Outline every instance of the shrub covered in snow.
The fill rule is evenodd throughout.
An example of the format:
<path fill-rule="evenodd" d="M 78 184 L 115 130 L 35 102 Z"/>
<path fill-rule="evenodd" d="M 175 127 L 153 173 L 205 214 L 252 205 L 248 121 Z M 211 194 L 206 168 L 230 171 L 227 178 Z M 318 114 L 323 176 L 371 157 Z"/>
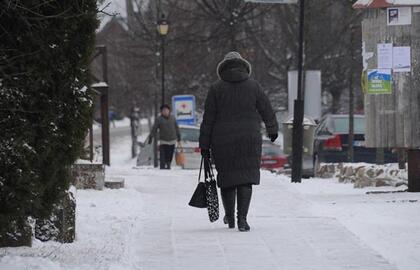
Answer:
<path fill-rule="evenodd" d="M 80 154 L 85 133 L 90 122 L 92 100 L 89 92 L 85 86 L 89 84 L 89 73 L 87 69 L 93 48 L 95 31 L 97 24 L 97 0 L 74 0 L 70 1 L 37 1 L 0 1 L 0 23 L 1 27 L 0 58 L 0 212 L 0 245 L 8 240 L 17 240 L 15 233 L 19 231 L 17 224 L 22 224 L 28 216 L 42 217 L 49 214 L 51 207 L 61 193 L 68 189 L 69 177 L 69 167 Z"/>

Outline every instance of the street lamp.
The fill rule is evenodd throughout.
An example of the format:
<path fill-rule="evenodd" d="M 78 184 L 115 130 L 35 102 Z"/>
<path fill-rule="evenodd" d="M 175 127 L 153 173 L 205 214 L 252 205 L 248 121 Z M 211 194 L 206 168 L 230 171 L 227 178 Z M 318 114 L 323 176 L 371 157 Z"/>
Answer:
<path fill-rule="evenodd" d="M 157 23 L 157 30 L 159 34 L 161 37 L 161 73 L 162 99 L 161 105 L 165 105 L 165 38 L 169 31 L 169 24 L 164 15 L 163 16 L 163 13 L 161 18 Z"/>

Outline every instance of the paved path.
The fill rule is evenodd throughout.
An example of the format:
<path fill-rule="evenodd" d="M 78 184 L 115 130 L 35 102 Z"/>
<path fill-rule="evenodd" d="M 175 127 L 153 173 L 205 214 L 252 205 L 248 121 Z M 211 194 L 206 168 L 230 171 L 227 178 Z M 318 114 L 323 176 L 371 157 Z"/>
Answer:
<path fill-rule="evenodd" d="M 144 209 L 140 231 L 134 237 L 138 247 L 132 252 L 136 254 L 141 270 L 191 270 L 195 269 L 240 270 L 273 270 L 277 269 L 294 270 L 304 269 L 335 270 L 343 269 L 380 270 L 397 269 L 377 253 L 368 247 L 335 219 L 318 217 L 309 212 L 310 202 L 293 190 L 292 186 L 267 173 L 263 174 L 262 185 L 255 188 L 249 218 L 249 222 L 252 228 L 251 232 L 245 233 L 227 229 L 220 221 L 213 224 L 209 223 L 204 209 L 195 209 L 186 205 L 196 185 L 195 179 L 196 171 L 169 171 L 139 170 L 136 179 L 132 178 L 128 183 L 128 188 L 134 188 L 142 194 Z"/>

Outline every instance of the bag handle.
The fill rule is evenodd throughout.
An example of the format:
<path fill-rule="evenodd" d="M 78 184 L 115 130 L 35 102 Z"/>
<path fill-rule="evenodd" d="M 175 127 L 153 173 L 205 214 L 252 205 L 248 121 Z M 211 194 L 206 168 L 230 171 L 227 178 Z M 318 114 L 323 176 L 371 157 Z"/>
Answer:
<path fill-rule="evenodd" d="M 205 180 L 212 179 L 214 179 L 214 174 L 211 162 L 209 158 L 204 158 L 204 163 L 205 161 L 204 166 L 205 176 Z"/>
<path fill-rule="evenodd" d="M 181 153 L 183 153 L 184 149 L 183 150 L 183 146 L 180 140 L 179 142 L 177 142 L 180 154 Z"/>
<path fill-rule="evenodd" d="M 202 157 L 200 165 L 200 168 L 198 180 L 199 184 L 201 181 L 202 170 L 204 159 L 204 158 Z"/>

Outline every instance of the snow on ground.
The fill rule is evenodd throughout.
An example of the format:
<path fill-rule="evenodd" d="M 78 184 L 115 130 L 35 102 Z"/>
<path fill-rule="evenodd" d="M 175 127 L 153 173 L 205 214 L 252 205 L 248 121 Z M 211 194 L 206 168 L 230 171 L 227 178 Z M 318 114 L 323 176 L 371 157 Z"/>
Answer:
<path fill-rule="evenodd" d="M 120 120 L 110 121 L 109 128 L 110 126 L 110 129 L 126 127 L 130 127 L 130 118 L 126 117 L 125 117 Z M 94 122 L 93 126 L 93 130 L 100 130 L 101 128 L 101 124 L 97 122 Z"/>
<path fill-rule="evenodd" d="M 128 129 L 126 135 L 111 136 L 112 167 L 107 169 L 107 177 L 114 176 L 125 177 L 126 189 L 97 191 L 81 190 L 77 191 L 77 239 L 73 244 L 45 243 L 35 241 L 32 248 L 14 248 L 0 249 L 0 270 L 26 269 L 31 270 L 83 270 L 87 269 L 104 270 L 140 269 L 145 270 L 239 269 L 334 270 L 346 269 L 377 270 L 397 269 L 404 270 L 416 270 L 420 264 L 420 260 L 416 253 L 420 246 L 420 234 L 418 230 L 420 205 L 417 194 L 401 193 L 367 195 L 366 190 L 353 189 L 351 185 L 339 183 L 335 180 L 309 179 L 300 184 L 291 184 L 289 177 L 262 172 L 262 185 L 256 187 L 249 215 L 252 231 L 246 234 L 227 229 L 221 221 L 210 224 L 205 209 L 190 208 L 187 204 L 196 185 L 197 171 L 176 169 L 171 171 L 162 171 L 151 168 L 135 168 L 135 160 L 130 159 L 130 139 Z"/>
<path fill-rule="evenodd" d="M 51 242 L 45 243 L 35 240 L 32 248 L 14 248 L 0 249 L 0 269 L 5 270 L 13 269 L 26 270 L 54 270 L 69 269 L 73 270 L 110 269 L 139 269 L 135 261 L 136 255 L 132 251 L 132 247 L 136 245 L 132 236 L 139 231 L 140 220 L 143 216 L 141 194 L 134 189 L 124 189 L 122 190 L 107 190 L 103 191 L 83 190 L 77 190 L 77 209 L 76 226 L 77 230 L 76 241 L 71 244 L 63 244 Z"/>
<path fill-rule="evenodd" d="M 303 185 L 294 185 L 294 189 L 297 190 L 307 198 L 311 203 L 311 211 L 321 216 L 336 218 L 353 233 L 375 250 L 385 257 L 391 262 L 396 264 L 401 269 L 419 269 L 420 263 L 419 251 L 420 243 L 420 234 L 418 230 L 420 225 L 420 215 L 418 214 L 420 209 L 420 194 L 416 193 L 400 193 L 366 194 L 370 191 L 393 191 L 406 189 L 406 187 L 395 188 L 391 187 L 354 189 L 352 184 L 338 184 L 336 179 L 311 179 L 303 181 Z"/>

